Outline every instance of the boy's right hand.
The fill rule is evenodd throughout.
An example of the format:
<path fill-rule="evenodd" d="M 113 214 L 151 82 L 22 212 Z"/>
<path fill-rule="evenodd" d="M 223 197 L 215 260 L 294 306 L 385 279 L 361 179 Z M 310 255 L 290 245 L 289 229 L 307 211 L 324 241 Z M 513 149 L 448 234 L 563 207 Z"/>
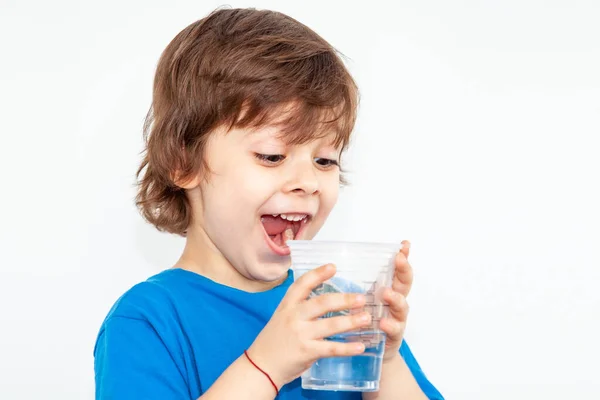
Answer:
<path fill-rule="evenodd" d="M 248 350 L 248 354 L 259 367 L 269 374 L 279 388 L 299 376 L 317 360 L 321 358 L 336 356 L 353 356 L 364 352 L 364 345 L 359 342 L 343 343 L 323 339 L 343 332 L 359 329 L 371 323 L 371 316 L 366 312 L 350 315 L 318 319 L 328 312 L 359 308 L 365 305 L 364 295 L 353 293 L 328 293 L 306 300 L 313 289 L 334 276 L 336 270 L 333 265 L 325 265 L 306 273 L 292 284 L 268 323 Z"/>

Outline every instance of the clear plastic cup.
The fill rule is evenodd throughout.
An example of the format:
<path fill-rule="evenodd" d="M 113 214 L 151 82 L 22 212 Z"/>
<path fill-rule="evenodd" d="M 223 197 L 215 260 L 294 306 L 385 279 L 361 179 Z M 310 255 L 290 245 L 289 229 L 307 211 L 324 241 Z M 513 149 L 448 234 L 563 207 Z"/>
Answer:
<path fill-rule="evenodd" d="M 339 342 L 362 341 L 366 349 L 363 354 L 349 357 L 330 357 L 318 360 L 301 376 L 303 389 L 366 392 L 379 390 L 379 383 L 381 372 L 382 358 L 385 347 L 385 335 L 379 328 L 379 321 L 388 314 L 388 306 L 382 302 L 382 290 L 386 287 L 391 287 L 394 271 L 394 259 L 401 246 L 399 244 L 319 241 L 309 240 L 291 240 L 286 242 L 291 251 L 292 268 L 295 280 L 305 273 L 322 265 L 332 263 L 336 265 L 336 275 L 318 287 L 311 293 L 310 297 L 329 292 L 362 293 L 366 295 L 366 305 L 362 309 L 328 313 L 320 318 L 351 314 L 367 311 L 372 315 L 372 324 L 362 329 L 333 336 L 325 339 Z"/>

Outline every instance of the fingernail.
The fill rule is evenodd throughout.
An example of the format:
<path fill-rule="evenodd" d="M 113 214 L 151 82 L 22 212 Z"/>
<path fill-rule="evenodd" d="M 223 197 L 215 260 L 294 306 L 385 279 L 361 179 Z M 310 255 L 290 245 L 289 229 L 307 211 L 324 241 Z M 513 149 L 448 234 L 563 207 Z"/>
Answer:
<path fill-rule="evenodd" d="M 364 313 L 359 317 L 359 321 L 362 322 L 366 322 L 370 321 L 371 317 L 370 314 L 366 313 Z"/>
<path fill-rule="evenodd" d="M 355 298 L 355 304 L 362 304 L 365 300 L 365 296 L 361 294 L 357 294 Z"/>

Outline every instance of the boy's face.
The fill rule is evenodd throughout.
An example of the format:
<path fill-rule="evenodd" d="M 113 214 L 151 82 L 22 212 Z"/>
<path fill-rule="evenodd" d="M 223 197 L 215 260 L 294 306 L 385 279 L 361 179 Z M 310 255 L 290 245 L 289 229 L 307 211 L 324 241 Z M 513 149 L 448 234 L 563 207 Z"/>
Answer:
<path fill-rule="evenodd" d="M 312 239 L 321 228 L 338 199 L 340 174 L 339 165 L 340 149 L 332 146 L 333 135 L 299 145 L 288 145 L 277 137 L 278 130 L 274 127 L 265 127 L 255 130 L 234 129 L 228 132 L 220 129 L 211 135 L 205 150 L 205 157 L 210 170 L 209 179 L 188 192 L 195 219 L 189 231 L 200 232 L 213 251 L 218 251 L 244 278 L 260 281 L 274 281 L 284 276 L 290 265 L 289 249 L 285 244 L 286 239 Z"/>

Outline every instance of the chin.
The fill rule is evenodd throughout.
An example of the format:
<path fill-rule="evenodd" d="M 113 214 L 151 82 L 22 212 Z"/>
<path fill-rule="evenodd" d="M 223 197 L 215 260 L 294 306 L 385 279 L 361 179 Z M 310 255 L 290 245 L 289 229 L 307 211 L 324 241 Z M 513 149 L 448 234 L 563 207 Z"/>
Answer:
<path fill-rule="evenodd" d="M 281 257 L 283 260 L 259 263 L 256 270 L 257 272 L 255 275 L 257 279 L 267 282 L 271 282 L 279 280 L 286 277 L 289 269 L 291 265 L 290 257 Z"/>
<path fill-rule="evenodd" d="M 272 253 L 265 244 L 261 244 L 257 253 L 256 249 L 253 255 L 247 254 L 251 257 L 245 258 L 249 261 L 246 265 L 246 270 L 254 280 L 266 282 L 273 282 L 287 276 L 287 273 L 291 265 L 291 256 L 281 256 Z"/>

